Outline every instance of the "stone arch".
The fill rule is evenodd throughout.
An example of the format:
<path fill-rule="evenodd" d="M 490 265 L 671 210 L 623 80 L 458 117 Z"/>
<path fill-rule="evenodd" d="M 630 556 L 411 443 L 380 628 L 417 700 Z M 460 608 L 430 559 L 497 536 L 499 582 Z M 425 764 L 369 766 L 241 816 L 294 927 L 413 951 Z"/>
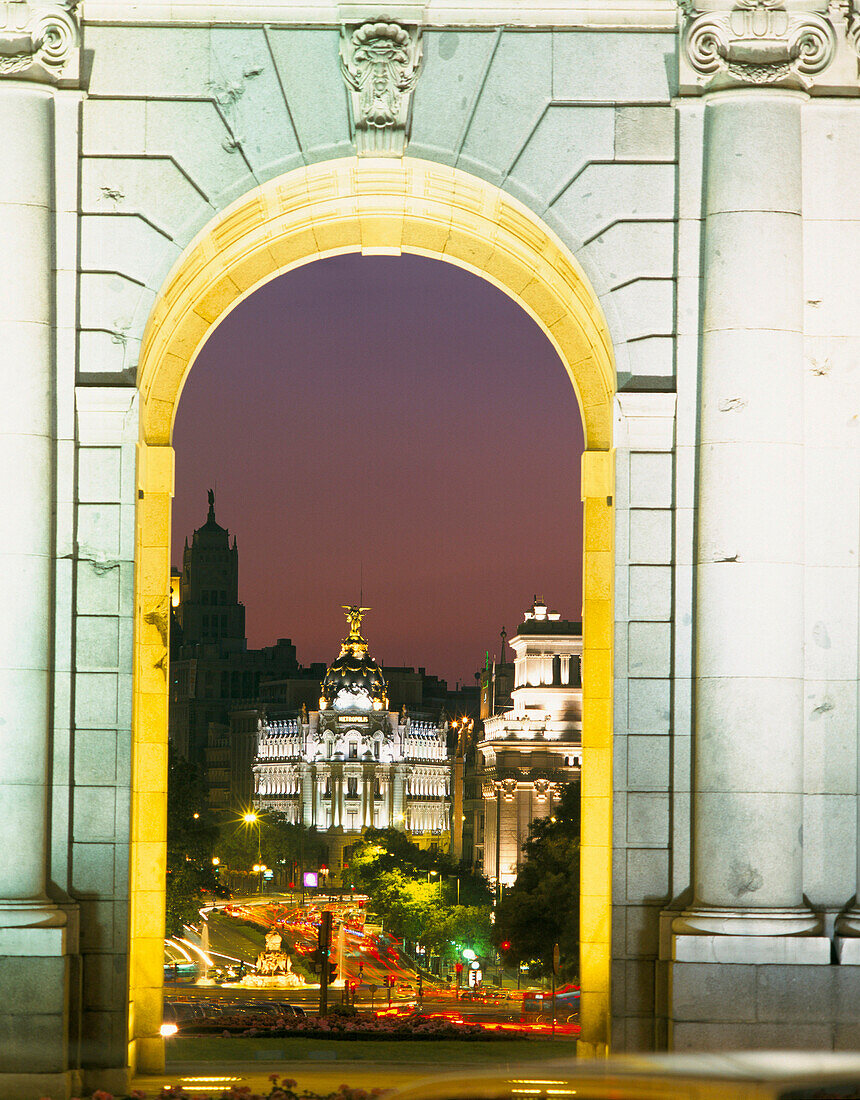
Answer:
<path fill-rule="evenodd" d="M 154 305 L 144 333 L 139 366 L 140 422 L 136 547 L 131 870 L 130 875 L 130 1046 L 132 1066 L 142 1072 L 158 1072 L 164 1064 L 160 1037 L 166 810 L 167 712 L 166 644 L 156 627 L 169 601 L 169 534 L 174 465 L 172 434 L 178 401 L 192 365 L 209 335 L 230 311 L 265 282 L 313 260 L 345 253 L 386 254 L 414 253 L 450 262 L 490 281 L 525 309 L 554 345 L 575 390 L 582 416 L 585 440 L 581 486 L 584 505 L 583 612 L 584 631 L 583 806 L 580 919 L 583 1052 L 602 1052 L 608 1043 L 611 838 L 611 725 L 613 530 L 612 408 L 616 385 L 611 339 L 598 300 L 579 264 L 551 230 L 523 204 L 496 187 L 457 169 L 417 159 L 341 159 L 299 169 L 264 183 L 226 208 L 198 234 L 178 259 Z"/>

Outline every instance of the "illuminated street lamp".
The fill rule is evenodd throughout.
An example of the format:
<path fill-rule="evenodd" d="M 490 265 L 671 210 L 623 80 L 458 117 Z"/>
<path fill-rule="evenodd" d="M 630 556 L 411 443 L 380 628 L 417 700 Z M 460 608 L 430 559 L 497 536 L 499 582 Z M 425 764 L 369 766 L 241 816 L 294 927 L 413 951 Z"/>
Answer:
<path fill-rule="evenodd" d="M 260 817 L 255 811 L 251 810 L 243 814 L 242 819 L 247 826 L 253 825 L 256 827 L 257 839 L 257 860 L 259 864 L 261 860 L 261 846 L 260 823 Z"/>

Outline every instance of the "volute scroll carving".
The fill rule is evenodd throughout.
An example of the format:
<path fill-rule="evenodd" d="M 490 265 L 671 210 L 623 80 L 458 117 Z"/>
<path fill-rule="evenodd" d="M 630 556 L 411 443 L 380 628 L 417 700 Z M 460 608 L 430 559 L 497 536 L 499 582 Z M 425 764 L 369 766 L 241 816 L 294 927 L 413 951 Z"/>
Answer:
<path fill-rule="evenodd" d="M 699 10 L 690 3 L 683 5 L 686 26 L 683 38 L 681 83 L 713 88 L 738 86 L 778 85 L 808 90 L 819 76 L 835 61 L 839 48 L 838 36 L 829 12 L 798 9 L 782 0 L 737 0 L 730 6 L 703 4 L 708 10 Z"/>
<path fill-rule="evenodd" d="M 341 69 L 348 89 L 358 155 L 401 156 L 405 149 L 411 115 L 411 94 L 419 74 L 422 52 L 420 30 L 416 27 L 408 27 L 383 19 L 366 22 L 355 28 L 342 27 L 340 50 Z"/>
<path fill-rule="evenodd" d="M 7 0 L 0 4 L 0 78 L 6 77 L 67 86 L 76 83 L 79 75 L 80 29 L 75 13 L 79 0 L 63 0 L 53 3 L 27 3 L 22 0 Z"/>
<path fill-rule="evenodd" d="M 846 29 L 846 39 L 856 54 L 860 55 L 860 11 L 855 3 L 846 2 L 845 7 Z"/>

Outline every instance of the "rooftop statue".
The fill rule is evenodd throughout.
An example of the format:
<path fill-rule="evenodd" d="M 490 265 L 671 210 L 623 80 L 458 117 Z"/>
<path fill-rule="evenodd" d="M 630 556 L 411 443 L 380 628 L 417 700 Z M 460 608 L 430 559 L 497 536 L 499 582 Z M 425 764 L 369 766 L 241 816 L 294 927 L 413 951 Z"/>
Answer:
<path fill-rule="evenodd" d="M 360 607 L 353 605 L 342 605 L 343 610 L 350 625 L 350 632 L 348 641 L 364 641 L 361 632 L 361 624 L 364 613 L 372 609 L 368 607 Z"/>

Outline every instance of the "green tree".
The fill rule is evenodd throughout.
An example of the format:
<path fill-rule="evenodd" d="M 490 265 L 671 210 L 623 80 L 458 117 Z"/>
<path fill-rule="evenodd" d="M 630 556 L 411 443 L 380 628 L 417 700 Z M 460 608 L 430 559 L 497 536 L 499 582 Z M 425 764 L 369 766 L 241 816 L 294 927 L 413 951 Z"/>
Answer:
<path fill-rule="evenodd" d="M 421 940 L 424 927 L 432 918 L 438 906 L 438 888 L 433 884 L 409 878 L 398 869 L 383 870 L 373 878 L 372 891 L 368 891 L 374 913 L 381 918 L 387 931 L 406 942 L 417 942 Z"/>
<path fill-rule="evenodd" d="M 496 947 L 507 940 L 512 946 L 502 954 L 507 964 L 537 961 L 543 974 L 551 972 L 554 943 L 559 943 L 562 976 L 574 978 L 578 971 L 579 925 L 579 878 L 580 788 L 578 782 L 566 784 L 552 816 L 534 821 L 524 846 L 525 861 L 514 884 L 497 907 L 492 937 Z"/>
<path fill-rule="evenodd" d="M 171 751 L 168 762 L 166 892 L 166 930 L 168 935 L 181 934 L 183 925 L 197 921 L 204 892 L 215 888 L 216 880 L 212 859 L 217 828 L 206 805 L 204 780 L 198 769 Z"/>
<path fill-rule="evenodd" d="M 433 849 L 422 849 L 403 833 L 395 829 L 368 830 L 362 840 L 350 849 L 345 877 L 346 883 L 373 896 L 375 878 L 387 872 L 396 870 L 409 880 L 430 882 L 438 904 L 473 906 L 488 906 L 492 900 L 492 889 L 484 876 L 474 874 L 465 864 L 459 864 L 449 854 Z"/>
<path fill-rule="evenodd" d="M 444 959 L 461 959 L 462 948 L 471 948 L 480 957 L 489 958 L 494 950 L 492 938 L 491 910 L 489 906 L 454 906 L 447 909 L 436 910 L 426 922 L 421 939 Z"/>
<path fill-rule="evenodd" d="M 431 849 L 422 849 L 397 829 L 370 830 L 350 851 L 345 877 L 347 884 L 368 895 L 373 912 L 382 919 L 387 930 L 406 943 L 421 944 L 442 957 L 453 957 L 456 953 L 455 943 L 471 946 L 478 954 L 489 955 L 492 950 L 490 935 L 491 890 L 486 879 L 476 875 L 444 853 Z"/>

